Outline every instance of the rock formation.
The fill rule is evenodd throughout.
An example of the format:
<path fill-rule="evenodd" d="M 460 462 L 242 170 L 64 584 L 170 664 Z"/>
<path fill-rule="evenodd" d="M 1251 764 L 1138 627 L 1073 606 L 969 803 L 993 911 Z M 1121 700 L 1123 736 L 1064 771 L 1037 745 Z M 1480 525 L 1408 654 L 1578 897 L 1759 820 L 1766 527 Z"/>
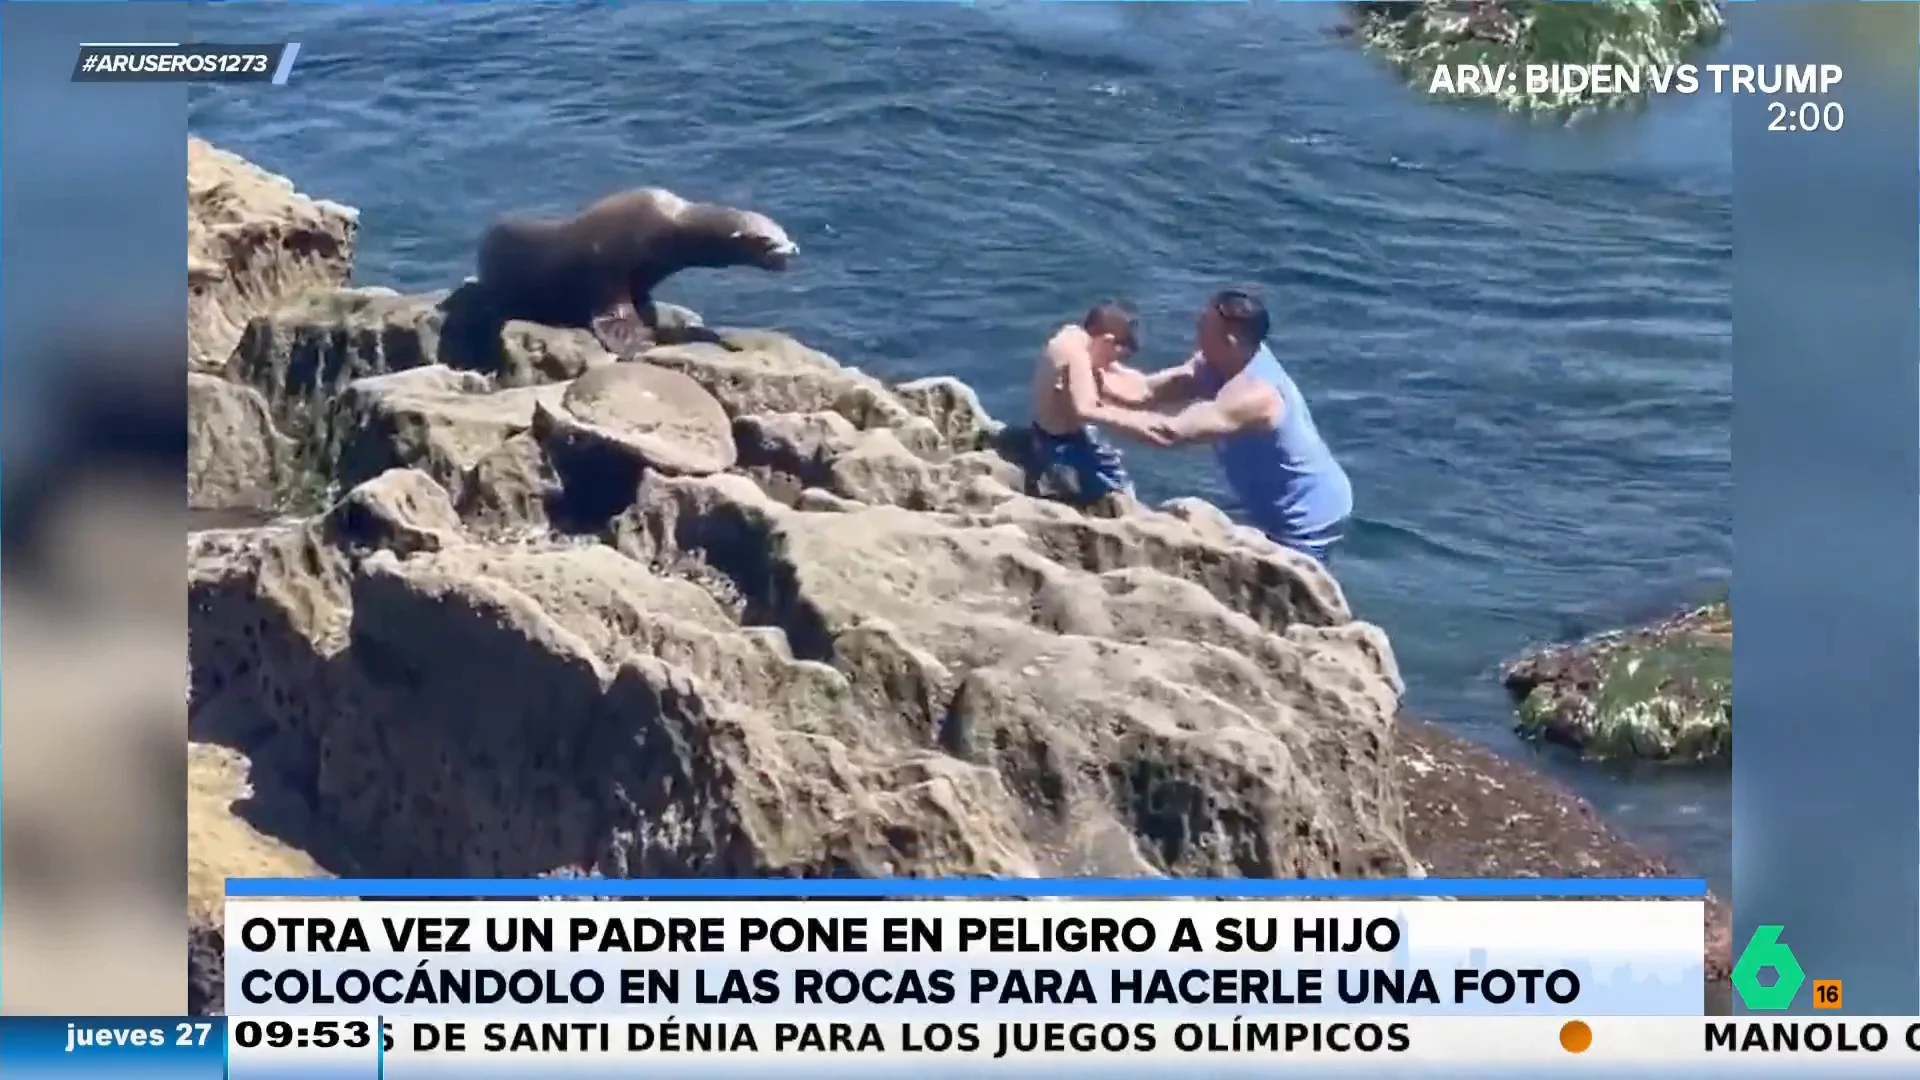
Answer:
<path fill-rule="evenodd" d="M 1649 625 L 1597 634 L 1579 642 L 1539 649 L 1505 665 L 1502 678 L 1518 704 L 1521 733 L 1581 750 L 1588 757 L 1604 760 L 1726 764 L 1732 752 L 1732 633 L 1730 605 L 1723 601 L 1702 606 Z"/>
<path fill-rule="evenodd" d="M 587 333 L 516 323 L 478 339 L 461 329 L 460 292 L 422 296 L 324 285 L 253 317 L 213 379 L 259 401 L 242 430 L 260 441 L 229 461 L 289 461 L 326 509 L 254 527 L 204 529 L 189 536 L 191 733 L 196 763 L 195 890 L 212 890 L 223 871 L 458 876 L 1140 875 L 1373 877 L 1449 873 L 1665 873 L 1665 867 L 1607 835 L 1578 801 L 1436 731 L 1396 722 L 1402 684 L 1385 634 L 1354 618 L 1335 579 L 1193 499 L 1097 517 L 1023 495 L 1019 458 L 968 387 L 944 377 L 891 386 L 778 333 L 713 327 L 710 343 L 663 346 L 620 364 Z M 1513 799 L 1544 812 L 1409 824 L 1407 807 L 1447 803 L 1500 769 Z M 195 957 L 207 957 L 216 897 L 202 894 Z M 231 396 L 204 394 L 194 423 L 230 407 Z M 662 305 L 662 320 L 697 327 L 698 316 Z M 196 965 L 196 987 L 215 986 L 218 972 Z"/>
<path fill-rule="evenodd" d="M 1569 3 L 1556 0 L 1398 0 L 1349 4 L 1350 32 L 1365 48 L 1389 62 L 1419 93 L 1428 94 L 1436 69 L 1478 65 L 1519 67 L 1528 63 L 1611 64 L 1644 69 L 1648 65 L 1674 66 L 1694 51 L 1716 40 L 1726 25 L 1720 0 L 1596 0 L 1590 3 Z M 1513 111 L 1565 113 L 1588 109 L 1625 107 L 1643 102 L 1646 94 L 1594 93 L 1590 89 L 1533 91 L 1518 77 L 1487 94 L 1475 93 L 1468 96 Z"/>
<path fill-rule="evenodd" d="M 357 210 L 300 194 L 286 178 L 269 173 L 236 155 L 189 136 L 187 189 L 190 363 L 196 368 L 221 366 L 248 320 L 303 292 L 345 284 L 350 273 L 358 225 Z"/>
<path fill-rule="evenodd" d="M 191 136 L 188 141 L 187 210 L 188 229 L 189 429 L 188 499 L 193 508 L 267 507 L 280 500 L 293 466 L 286 449 L 266 420 L 264 402 L 253 388 L 213 377 L 222 368 L 249 319 L 307 291 L 343 285 L 349 277 L 357 226 L 357 210 L 300 195 L 289 181 Z"/>

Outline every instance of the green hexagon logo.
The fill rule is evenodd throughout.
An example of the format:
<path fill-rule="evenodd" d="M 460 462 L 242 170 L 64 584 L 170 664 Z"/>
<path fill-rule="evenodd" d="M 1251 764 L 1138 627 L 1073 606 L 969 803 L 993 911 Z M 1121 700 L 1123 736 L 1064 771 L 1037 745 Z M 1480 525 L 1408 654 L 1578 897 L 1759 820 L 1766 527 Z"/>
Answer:
<path fill-rule="evenodd" d="M 1782 1011 L 1790 1008 L 1805 979 L 1804 973 L 1791 949 L 1777 940 L 1784 928 L 1779 925 L 1758 926 L 1731 972 L 1731 983 L 1745 1008 L 1756 1011 Z M 1759 973 L 1769 967 L 1778 974 L 1772 986 L 1761 985 Z"/>

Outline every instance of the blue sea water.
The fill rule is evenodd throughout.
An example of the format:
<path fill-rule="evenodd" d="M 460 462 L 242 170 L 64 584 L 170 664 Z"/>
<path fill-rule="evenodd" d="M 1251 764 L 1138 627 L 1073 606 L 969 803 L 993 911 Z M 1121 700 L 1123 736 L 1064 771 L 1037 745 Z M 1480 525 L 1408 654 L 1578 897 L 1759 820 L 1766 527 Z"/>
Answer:
<path fill-rule="evenodd" d="M 1731 567 L 1730 144 L 1724 98 L 1662 99 L 1648 113 L 1561 128 L 1427 101 L 1335 36 L 1340 5 L 485 5 L 357 9 L 297 5 L 197 7 L 196 38 L 303 42 L 291 85 L 195 88 L 191 129 L 363 214 L 357 279 L 410 291 L 448 287 L 470 271 L 476 233 L 502 211 L 569 211 L 607 191 L 645 184 L 764 210 L 782 221 L 804 249 L 794 273 L 688 272 L 661 291 L 721 324 L 775 326 L 886 379 L 953 373 L 973 385 L 997 417 L 1023 419 L 1030 360 L 1049 329 L 1108 294 L 1142 306 L 1149 359 L 1175 361 L 1189 346 L 1195 307 L 1218 285 L 1245 280 L 1265 287 L 1276 315 L 1275 343 L 1356 482 L 1359 522 L 1336 567 L 1357 613 L 1391 633 L 1414 713 L 1441 720 L 1567 780 L 1624 827 L 1725 888 L 1729 825 L 1726 777 L 1675 773 L 1623 780 L 1518 744 L 1494 666 L 1526 645 L 1641 616 L 1673 603 Z M 1130 459 L 1148 498 L 1197 494 L 1229 505 L 1206 451 L 1138 451 Z"/>

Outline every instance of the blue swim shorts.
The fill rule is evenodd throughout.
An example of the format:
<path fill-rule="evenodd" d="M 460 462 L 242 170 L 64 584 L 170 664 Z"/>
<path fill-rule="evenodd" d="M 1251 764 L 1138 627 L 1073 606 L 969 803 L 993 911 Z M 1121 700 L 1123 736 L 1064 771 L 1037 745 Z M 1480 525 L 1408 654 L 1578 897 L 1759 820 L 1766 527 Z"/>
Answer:
<path fill-rule="evenodd" d="M 1120 451 L 1108 444 L 1091 425 L 1069 435 L 1054 434 L 1035 425 L 1032 429 L 1034 460 L 1030 475 L 1050 489 L 1049 494 L 1085 506 L 1116 492 L 1133 495 L 1133 484 L 1123 465 Z"/>

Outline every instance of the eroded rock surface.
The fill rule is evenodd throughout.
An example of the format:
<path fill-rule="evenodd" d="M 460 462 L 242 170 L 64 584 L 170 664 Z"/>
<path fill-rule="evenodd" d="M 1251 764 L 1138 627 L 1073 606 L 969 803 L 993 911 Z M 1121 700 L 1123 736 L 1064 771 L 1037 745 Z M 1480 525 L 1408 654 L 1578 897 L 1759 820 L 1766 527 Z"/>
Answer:
<path fill-rule="evenodd" d="M 276 429 L 269 400 L 256 389 L 225 379 L 230 358 L 249 320 L 314 290 L 342 286 L 349 278 L 357 227 L 357 210 L 299 193 L 290 181 L 196 138 L 188 138 L 187 204 L 189 293 L 188 503 L 196 509 L 266 509 L 287 501 L 296 484 L 297 460 L 293 444 Z"/>
<path fill-rule="evenodd" d="M 194 1016 L 224 1012 L 224 890 L 227 877 L 329 877 L 317 860 L 281 836 L 307 836 L 312 828 L 303 800 L 288 797 L 280 784 L 254 785 L 252 761 L 230 748 L 204 743 L 190 743 L 188 758 L 188 880 L 189 886 L 188 1009 Z"/>
<path fill-rule="evenodd" d="M 743 476 L 675 477 L 651 471 L 602 543 L 499 546 L 455 536 L 450 501 L 423 472 L 398 470 L 362 486 L 321 523 L 210 537 L 191 562 L 195 653 L 227 661 L 195 664 L 195 701 L 223 699 L 258 719 L 266 741 L 312 748 L 315 810 L 350 833 L 378 873 L 523 876 L 570 867 L 616 875 L 1159 873 L 1280 876 L 1414 873 L 1400 830 L 1392 752 L 1398 681 L 1383 634 L 1349 619 L 1331 587 L 1290 584 L 1319 570 L 1269 553 L 1217 551 L 1224 572 L 1211 588 L 1157 571 L 1149 546 L 1177 524 L 1116 522 L 1111 543 L 1068 561 L 1049 548 L 1058 527 L 1046 513 L 930 514 L 886 506 L 816 512 L 785 507 Z M 1242 582 L 1251 616 L 1222 602 Z"/>
<path fill-rule="evenodd" d="M 642 363 L 608 365 L 571 380 L 557 408 L 536 407 L 536 421 L 552 457 L 571 461 L 573 472 L 601 471 L 615 477 L 631 475 L 633 489 L 645 471 L 671 475 L 706 475 L 730 469 L 737 457 L 730 420 L 718 402 L 694 380 L 679 372 Z"/>
<path fill-rule="evenodd" d="M 529 386 L 499 390 L 487 376 L 433 365 L 355 380 L 329 403 L 308 442 L 309 463 L 326 471 L 340 487 L 348 487 L 398 467 L 420 468 L 456 494 L 464 491 L 466 473 L 512 436 L 532 428 L 540 403 L 558 404 L 566 394 L 565 385 Z"/>
<path fill-rule="evenodd" d="M 359 217 L 354 209 L 299 193 L 290 181 L 197 138 L 189 137 L 187 187 L 190 364 L 197 369 L 214 369 L 223 365 L 249 319 L 300 293 L 344 284 L 349 277 Z"/>
<path fill-rule="evenodd" d="M 278 502 L 294 468 L 292 443 L 275 429 L 265 398 L 252 388 L 197 371 L 188 372 L 188 437 L 187 486 L 190 509 L 269 509 Z"/>

